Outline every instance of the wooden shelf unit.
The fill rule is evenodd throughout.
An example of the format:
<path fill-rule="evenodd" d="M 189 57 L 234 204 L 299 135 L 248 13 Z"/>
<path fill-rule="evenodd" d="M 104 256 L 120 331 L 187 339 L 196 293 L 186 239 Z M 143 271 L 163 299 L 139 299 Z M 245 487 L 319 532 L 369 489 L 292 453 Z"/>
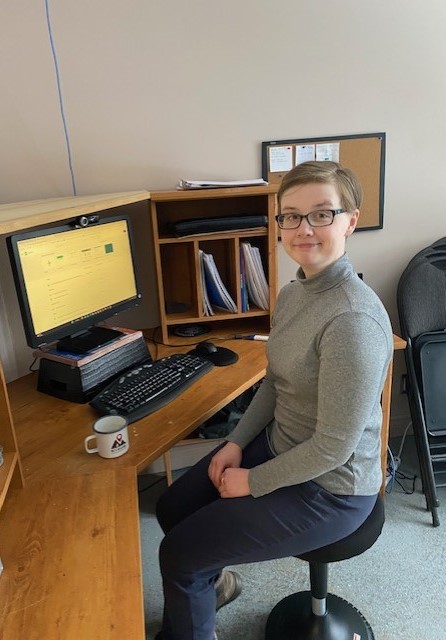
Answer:
<path fill-rule="evenodd" d="M 0 361 L 0 444 L 3 448 L 3 463 L 0 467 L 0 511 L 11 487 L 23 487 L 24 483 L 20 460 L 18 453 L 17 442 L 11 412 L 4 374 L 2 366 Z M 1 557 L 1 546 L 0 548 L 0 559 Z"/>
<path fill-rule="evenodd" d="M 162 341 L 166 344 L 183 344 L 191 339 L 176 336 L 173 332 L 178 325 L 205 325 L 211 330 L 200 339 L 212 339 L 216 337 L 228 337 L 236 333 L 268 333 L 278 287 L 276 252 L 277 237 L 274 220 L 276 187 L 259 187 L 229 188 L 204 190 L 151 192 L 151 213 Z M 250 311 L 241 312 L 240 265 L 240 244 L 245 240 L 259 248 L 269 288 L 269 308 L 263 311 L 250 304 Z M 172 234 L 171 225 L 178 221 L 200 218 L 215 218 L 239 215 L 266 215 L 269 222 L 266 228 L 200 234 L 178 238 Z M 212 254 L 222 279 L 237 307 L 237 313 L 215 309 L 215 315 L 205 317 L 202 306 L 202 292 L 199 257 L 199 250 Z"/>

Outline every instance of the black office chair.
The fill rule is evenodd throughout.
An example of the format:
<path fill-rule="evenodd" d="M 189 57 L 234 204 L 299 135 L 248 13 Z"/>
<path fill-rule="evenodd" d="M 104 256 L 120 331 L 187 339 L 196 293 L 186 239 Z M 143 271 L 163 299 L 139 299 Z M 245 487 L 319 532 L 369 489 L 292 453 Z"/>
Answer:
<path fill-rule="evenodd" d="M 427 509 L 431 511 L 434 526 L 439 526 L 437 487 L 446 485 L 446 395 L 444 391 L 444 382 L 446 378 L 446 238 L 442 238 L 417 253 L 409 263 L 400 278 L 397 291 L 397 303 L 402 335 L 407 342 L 405 353 L 408 381 L 408 398 L 423 487 Z"/>
<path fill-rule="evenodd" d="M 293 594 L 280 601 L 270 613 L 266 625 L 265 640 L 358 640 L 374 640 L 374 634 L 369 624 L 362 614 L 350 603 L 338 596 L 328 593 L 328 565 L 333 562 L 337 562 L 359 555 L 371 547 L 380 535 L 384 522 L 384 507 L 382 499 L 378 497 L 374 508 L 363 524 L 353 533 L 337 542 L 298 556 L 299 559 L 309 562 L 311 591 L 306 591 Z"/>

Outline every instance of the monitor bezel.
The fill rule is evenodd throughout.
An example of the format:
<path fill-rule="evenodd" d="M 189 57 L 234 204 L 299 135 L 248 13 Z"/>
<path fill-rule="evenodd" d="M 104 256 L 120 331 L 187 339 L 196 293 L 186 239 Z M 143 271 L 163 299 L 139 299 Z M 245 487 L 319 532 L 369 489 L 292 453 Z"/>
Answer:
<path fill-rule="evenodd" d="M 138 281 L 138 272 L 136 264 L 132 225 L 128 215 L 123 214 L 115 216 L 101 218 L 96 222 L 83 227 L 78 224 L 78 218 L 66 224 L 49 227 L 41 227 L 10 235 L 6 239 L 9 256 L 27 344 L 34 349 L 56 342 L 65 337 L 79 334 L 86 331 L 98 323 L 111 318 L 121 312 L 140 305 L 142 297 Z M 40 335 L 35 333 L 18 247 L 19 242 L 28 239 L 72 231 L 80 232 L 92 226 L 101 226 L 118 221 L 125 221 L 127 226 L 131 259 L 135 281 L 136 293 L 134 297 L 115 304 L 110 308 L 101 310 L 84 319 L 79 318 L 75 321 L 61 325 Z"/>

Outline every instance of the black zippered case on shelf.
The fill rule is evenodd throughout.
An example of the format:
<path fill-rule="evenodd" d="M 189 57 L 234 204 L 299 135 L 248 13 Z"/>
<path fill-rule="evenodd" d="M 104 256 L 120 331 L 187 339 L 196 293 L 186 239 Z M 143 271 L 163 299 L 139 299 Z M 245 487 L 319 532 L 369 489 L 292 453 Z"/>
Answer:
<path fill-rule="evenodd" d="M 225 232 L 233 230 L 248 229 L 253 228 L 266 227 L 268 222 L 267 216 L 263 215 L 242 215 L 238 216 L 219 217 L 182 220 L 172 224 L 171 230 L 176 237 L 208 233 Z"/>

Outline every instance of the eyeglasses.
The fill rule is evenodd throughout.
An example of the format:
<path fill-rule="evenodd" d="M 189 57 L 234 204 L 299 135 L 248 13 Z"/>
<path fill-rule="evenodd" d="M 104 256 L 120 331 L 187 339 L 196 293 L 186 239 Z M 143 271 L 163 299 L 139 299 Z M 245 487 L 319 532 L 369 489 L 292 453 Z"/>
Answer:
<path fill-rule="evenodd" d="M 305 215 L 294 213 L 276 215 L 275 218 L 278 224 L 279 228 L 288 230 L 299 228 L 303 219 L 306 219 L 308 223 L 311 227 L 322 227 L 332 225 L 334 218 L 334 216 L 341 213 L 345 213 L 345 210 L 341 209 L 330 209 L 328 210 L 318 210 L 312 211 Z"/>

